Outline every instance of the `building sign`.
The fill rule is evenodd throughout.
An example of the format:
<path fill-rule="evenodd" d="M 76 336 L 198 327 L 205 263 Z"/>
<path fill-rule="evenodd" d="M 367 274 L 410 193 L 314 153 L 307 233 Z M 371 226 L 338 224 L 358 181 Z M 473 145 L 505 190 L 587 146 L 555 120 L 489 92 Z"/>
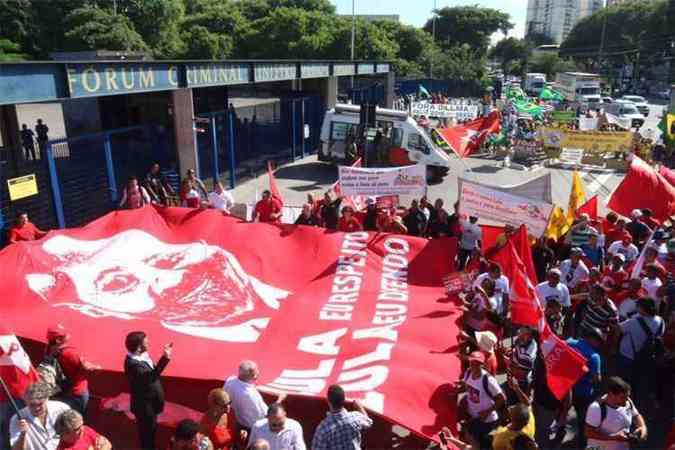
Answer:
<path fill-rule="evenodd" d="M 158 63 L 147 64 L 141 63 L 111 63 L 107 64 L 66 64 L 68 87 L 72 98 L 122 94 L 176 89 L 179 85 L 178 69 L 177 65 Z"/>
<path fill-rule="evenodd" d="M 312 63 L 306 64 L 302 63 L 301 66 L 301 78 L 315 78 L 328 77 L 330 74 L 329 68 L 329 64 L 325 63 Z"/>
<path fill-rule="evenodd" d="M 358 64 L 358 74 L 373 74 L 375 69 L 374 64 Z"/>
<path fill-rule="evenodd" d="M 379 64 L 379 62 L 376 66 L 376 69 L 377 73 L 386 73 L 390 72 L 390 65 L 388 64 Z"/>
<path fill-rule="evenodd" d="M 7 180 L 10 198 L 11 202 L 34 195 L 38 194 L 38 190 L 35 173 L 24 176 Z"/>
<path fill-rule="evenodd" d="M 333 76 L 346 76 L 355 75 L 354 64 L 333 64 Z"/>
<path fill-rule="evenodd" d="M 195 64 L 186 64 L 186 78 L 188 87 L 217 86 L 221 85 L 244 84 L 249 83 L 249 66 L 245 64 L 215 63 L 197 63 Z"/>
<path fill-rule="evenodd" d="M 255 81 L 258 82 L 292 80 L 297 77 L 297 68 L 296 64 L 256 64 L 254 69 Z"/>

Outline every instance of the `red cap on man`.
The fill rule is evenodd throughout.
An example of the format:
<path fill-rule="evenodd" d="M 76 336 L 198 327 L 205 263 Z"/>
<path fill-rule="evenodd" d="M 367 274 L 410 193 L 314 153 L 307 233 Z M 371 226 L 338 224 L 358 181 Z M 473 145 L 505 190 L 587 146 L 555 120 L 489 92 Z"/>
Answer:
<path fill-rule="evenodd" d="M 47 340 L 50 341 L 60 338 L 67 338 L 68 334 L 65 328 L 62 324 L 56 324 L 56 325 L 49 327 L 47 331 Z"/>

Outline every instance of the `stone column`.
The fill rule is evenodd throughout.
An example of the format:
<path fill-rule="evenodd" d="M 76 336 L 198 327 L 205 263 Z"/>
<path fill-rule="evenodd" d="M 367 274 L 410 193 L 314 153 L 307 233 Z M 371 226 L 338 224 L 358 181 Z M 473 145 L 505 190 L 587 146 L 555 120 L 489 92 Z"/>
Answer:
<path fill-rule="evenodd" d="M 393 108 L 395 92 L 395 73 L 391 71 L 386 74 L 384 81 L 385 97 L 385 108 L 391 109 Z"/>
<path fill-rule="evenodd" d="M 174 90 L 171 95 L 173 114 L 175 141 L 179 167 L 179 171 L 181 178 L 185 176 L 186 171 L 191 168 L 198 169 L 199 165 L 198 160 L 198 155 L 193 128 L 193 123 L 194 109 L 192 88 Z M 205 176 L 197 170 L 200 177 Z"/>

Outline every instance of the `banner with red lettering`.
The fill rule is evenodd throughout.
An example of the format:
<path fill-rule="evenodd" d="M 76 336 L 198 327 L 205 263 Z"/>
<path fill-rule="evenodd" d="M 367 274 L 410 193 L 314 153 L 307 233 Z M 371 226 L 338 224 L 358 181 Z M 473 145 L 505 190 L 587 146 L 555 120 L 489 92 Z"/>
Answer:
<path fill-rule="evenodd" d="M 122 372 L 124 338 L 129 331 L 144 330 L 150 338 L 154 357 L 165 343 L 174 342 L 174 356 L 164 375 L 199 380 L 222 380 L 235 372 L 241 359 L 254 359 L 262 370 L 258 383 L 264 389 L 321 397 L 331 383 L 341 383 L 350 398 L 362 398 L 368 409 L 430 438 L 443 426 L 454 421 L 454 410 L 444 393 L 448 383 L 461 375 L 456 353 L 445 350 L 456 346 L 458 307 L 444 301 L 443 276 L 453 271 L 455 239 L 428 240 L 392 234 L 327 232 L 315 227 L 245 223 L 216 211 L 146 206 L 142 209 L 114 212 L 79 229 L 52 232 L 40 241 L 16 243 L 0 252 L 0 269 L 3 273 L 0 313 L 17 335 L 43 341 L 47 327 L 60 322 L 70 331 L 73 346 L 109 371 Z"/>

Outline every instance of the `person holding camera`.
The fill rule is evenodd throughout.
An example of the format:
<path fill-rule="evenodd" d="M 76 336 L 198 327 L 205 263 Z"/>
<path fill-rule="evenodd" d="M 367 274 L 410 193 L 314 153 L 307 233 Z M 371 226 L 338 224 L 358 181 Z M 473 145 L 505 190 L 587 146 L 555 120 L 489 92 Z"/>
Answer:
<path fill-rule="evenodd" d="M 629 450 L 632 442 L 644 441 L 647 437 L 647 427 L 644 419 L 635 406 L 630 397 L 631 388 L 625 381 L 618 377 L 609 377 L 607 388 L 607 394 L 591 404 L 587 409 L 585 431 L 587 442 L 587 449 L 608 450 Z"/>

